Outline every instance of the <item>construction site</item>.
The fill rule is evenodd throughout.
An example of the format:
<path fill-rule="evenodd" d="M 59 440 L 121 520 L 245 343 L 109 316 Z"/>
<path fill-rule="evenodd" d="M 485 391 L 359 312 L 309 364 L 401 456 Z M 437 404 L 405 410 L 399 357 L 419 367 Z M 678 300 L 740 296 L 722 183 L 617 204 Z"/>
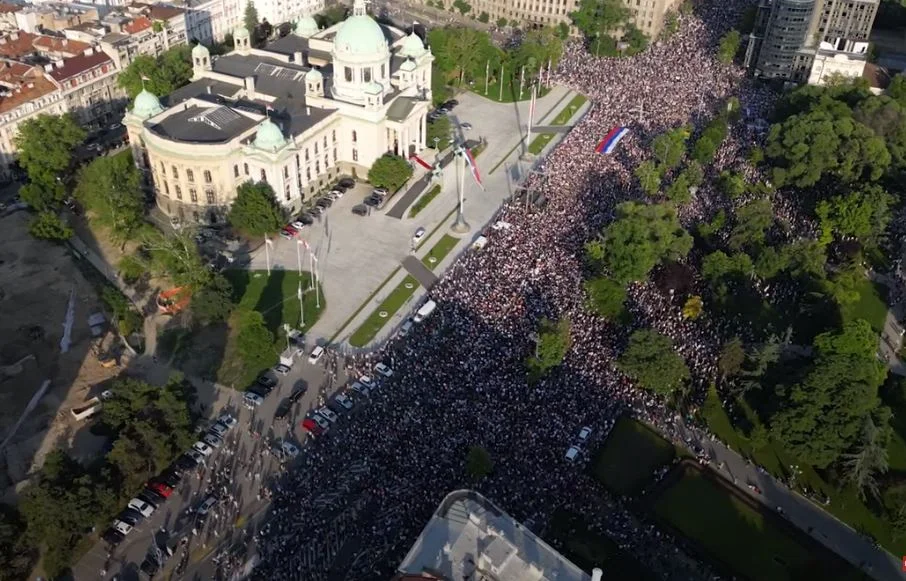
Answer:
<path fill-rule="evenodd" d="M 128 353 L 121 352 L 121 342 L 111 326 L 99 296 L 99 281 L 94 279 L 92 268 L 65 246 L 37 240 L 27 233 L 28 213 L 20 212 L 2 216 L 3 226 L 0 230 L 0 315 L 3 325 L 0 335 L 0 487 L 3 502 L 14 503 L 18 492 L 33 472 L 41 466 L 47 453 L 58 447 L 66 448 L 74 458 L 91 459 L 102 451 L 106 440 L 85 428 L 85 421 L 100 409 L 109 381 L 121 371 L 128 360 Z"/>

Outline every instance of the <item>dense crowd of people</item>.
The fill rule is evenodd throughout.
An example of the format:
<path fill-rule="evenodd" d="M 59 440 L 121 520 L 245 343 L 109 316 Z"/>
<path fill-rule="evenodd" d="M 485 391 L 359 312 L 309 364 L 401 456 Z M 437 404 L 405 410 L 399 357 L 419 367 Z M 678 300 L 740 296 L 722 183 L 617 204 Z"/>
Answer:
<path fill-rule="evenodd" d="M 697 3 L 695 14 L 683 16 L 679 31 L 635 58 L 595 59 L 579 44 L 570 45 L 553 79 L 587 95 L 593 104 L 589 112 L 526 180 L 549 199 L 545 208 L 527 208 L 519 201 L 503 207 L 500 217 L 514 227 L 488 232 L 489 245 L 460 259 L 430 293 L 439 306 L 413 335 L 393 341 L 377 354 L 348 358 L 349 374 L 367 373 L 379 359 L 395 369 L 354 419 L 310 447 L 300 465 L 273 485 L 273 514 L 256 535 L 259 563 L 252 576 L 261 579 L 326 579 L 328 571 L 303 557 L 304 547 L 316 546 L 331 534 L 356 538 L 357 553 L 374 557 L 354 560 L 346 579 L 388 579 L 443 497 L 456 488 L 475 487 L 518 519 L 542 528 L 556 508 L 583 515 L 593 531 L 605 534 L 664 579 L 715 579 L 715 572 L 684 553 L 671 536 L 629 511 L 623 499 L 609 496 L 584 471 L 564 461 L 564 452 L 583 425 L 595 427 L 594 439 L 603 439 L 618 417 L 627 413 L 657 426 L 665 436 L 698 450 L 707 437 L 664 406 L 661 400 L 637 388 L 614 367 L 614 359 L 634 327 L 651 326 L 671 337 L 690 367 L 698 387 L 715 378 L 718 341 L 729 332 L 706 321 L 684 320 L 678 300 L 647 282 L 632 285 L 628 302 L 635 322 L 629 326 L 613 326 L 587 311 L 582 302 L 582 245 L 611 220 L 616 203 L 643 197 L 632 176 L 634 168 L 650 155 L 646 145 L 655 134 L 688 122 L 705 123 L 730 96 L 739 97 L 747 119 L 758 120 L 771 105 L 770 95 L 749 85 L 737 68 L 721 64 L 713 57 L 718 38 L 737 21 L 741 7 L 737 2 Z M 527 383 L 525 365 L 540 318 L 571 320 L 573 344 L 560 368 L 536 384 Z M 757 123 L 737 124 L 716 155 L 715 168 L 754 172 L 738 156 L 760 134 Z M 722 202 L 705 183 L 680 215 L 687 224 L 711 215 Z M 493 473 L 476 483 L 464 470 L 469 447 L 483 446 L 494 461 Z M 629 126 L 631 133 L 611 156 L 595 153 L 595 145 L 613 126 Z M 340 479 L 344 495 L 319 503 L 325 490 L 335 490 Z M 368 466 L 352 474 L 349 466 Z"/>

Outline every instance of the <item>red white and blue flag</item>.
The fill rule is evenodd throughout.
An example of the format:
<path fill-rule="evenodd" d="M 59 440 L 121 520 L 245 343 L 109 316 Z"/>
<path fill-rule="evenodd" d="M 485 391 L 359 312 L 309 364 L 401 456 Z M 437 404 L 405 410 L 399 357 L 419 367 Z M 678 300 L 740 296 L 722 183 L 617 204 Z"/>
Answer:
<path fill-rule="evenodd" d="M 470 149 L 468 148 L 463 148 L 464 150 L 466 163 L 467 163 L 471 172 L 473 178 L 476 183 L 484 190 L 479 171 L 477 165 Z"/>
<path fill-rule="evenodd" d="M 629 133 L 629 129 L 624 127 L 614 127 L 598 144 L 595 149 L 596 153 L 610 154 L 615 148 L 620 141 L 624 137 Z"/>

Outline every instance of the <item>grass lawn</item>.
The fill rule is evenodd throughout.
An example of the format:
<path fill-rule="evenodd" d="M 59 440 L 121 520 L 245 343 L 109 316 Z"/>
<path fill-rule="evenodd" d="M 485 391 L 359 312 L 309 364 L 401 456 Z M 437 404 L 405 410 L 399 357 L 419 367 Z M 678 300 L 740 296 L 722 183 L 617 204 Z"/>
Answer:
<path fill-rule="evenodd" d="M 860 318 L 869 322 L 874 330 L 880 333 L 883 329 L 888 307 L 886 300 L 887 292 L 885 287 L 866 278 L 856 290 L 860 293 L 860 298 L 857 302 L 841 307 L 841 312 L 844 322 Z"/>
<path fill-rule="evenodd" d="M 555 136 L 553 133 L 540 133 L 530 143 L 528 147 L 528 152 L 536 155 L 540 153 Z"/>
<path fill-rule="evenodd" d="M 435 185 L 428 191 L 422 194 L 409 210 L 409 217 L 412 218 L 416 217 L 441 191 L 441 185 Z"/>
<path fill-rule="evenodd" d="M 840 559 L 829 558 L 830 554 L 820 554 L 814 544 L 796 534 L 737 497 L 695 469 L 687 468 L 682 477 L 658 498 L 654 508 L 657 514 L 699 545 L 703 551 L 748 579 L 778 581 L 807 578 L 822 579 L 859 579 L 861 574 Z"/>
<path fill-rule="evenodd" d="M 583 95 L 577 93 L 571 100 L 566 107 L 562 110 L 558 114 L 550 124 L 551 125 L 566 125 L 580 107 L 582 107 L 587 100 Z"/>
<path fill-rule="evenodd" d="M 414 277 L 407 275 L 404 279 L 371 314 L 365 321 L 349 338 L 349 343 L 356 347 L 362 347 L 368 344 L 384 326 L 389 319 L 412 297 L 419 285 Z"/>
<path fill-rule="evenodd" d="M 486 95 L 485 88 L 484 79 L 474 81 L 476 84 L 468 89 L 478 95 L 480 95 L 497 102 L 508 103 L 521 100 L 529 100 L 531 97 L 531 89 L 528 82 L 526 82 L 521 99 L 519 93 L 519 77 L 513 78 L 505 78 L 503 81 L 504 85 L 502 91 L 499 83 L 495 81 L 488 84 L 488 90 Z M 549 89 L 541 87 L 538 92 L 538 98 L 542 97 L 548 93 Z"/>
<path fill-rule="evenodd" d="M 558 509 L 553 516 L 549 528 L 544 534 L 545 539 L 559 541 L 563 548 L 562 553 L 576 565 L 589 574 L 594 567 L 602 567 L 606 572 L 606 580 L 611 581 L 653 581 L 658 578 L 632 556 L 625 552 L 609 537 L 589 531 L 580 516 Z"/>
<path fill-rule="evenodd" d="M 432 270 L 437 267 L 455 246 L 459 243 L 460 239 L 449 235 L 444 235 L 428 252 L 422 259 L 423 264 Z M 430 260 L 435 258 L 434 263 Z"/>
<path fill-rule="evenodd" d="M 624 495 L 636 493 L 650 481 L 654 470 L 671 462 L 676 452 L 674 446 L 643 424 L 635 420 L 624 417 L 619 420 L 595 456 L 592 463 L 592 474 L 603 484 L 618 494 Z"/>

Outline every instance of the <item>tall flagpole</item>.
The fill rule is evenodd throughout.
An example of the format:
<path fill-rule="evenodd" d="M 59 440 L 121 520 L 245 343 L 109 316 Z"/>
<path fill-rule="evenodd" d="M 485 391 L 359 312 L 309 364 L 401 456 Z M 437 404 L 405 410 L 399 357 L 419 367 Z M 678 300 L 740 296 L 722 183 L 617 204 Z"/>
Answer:
<path fill-rule="evenodd" d="M 525 75 L 525 68 L 524 65 L 521 69 L 520 84 L 519 99 L 521 100 L 523 96 L 524 85 Z"/>
<path fill-rule="evenodd" d="M 502 101 L 503 86 L 504 80 L 504 73 L 505 65 L 501 63 L 501 68 L 499 77 L 498 81 L 499 85 L 499 96 L 498 101 Z"/>
<path fill-rule="evenodd" d="M 485 91 L 485 95 L 489 94 L 488 93 L 489 77 L 489 60 L 487 60 L 486 63 L 486 70 Z"/>
<path fill-rule="evenodd" d="M 271 272 L 269 248 L 273 243 L 270 239 L 265 236 L 265 245 L 266 263 L 267 273 L 270 277 Z"/>
<path fill-rule="evenodd" d="M 552 62 L 552 61 L 551 57 L 549 59 L 547 71 L 547 86 L 550 87 L 551 85 Z"/>
<path fill-rule="evenodd" d="M 318 269 L 318 262 L 315 256 L 311 255 L 314 260 L 314 270 L 315 284 L 316 304 L 316 308 L 320 309 L 320 296 L 319 292 Z"/>
<path fill-rule="evenodd" d="M 530 103 L 526 142 L 526 143 L 530 143 L 533 124 L 533 120 L 535 112 L 536 100 L 536 92 L 537 84 L 533 82 L 532 87 L 532 91 Z"/>
<path fill-rule="evenodd" d="M 298 281 L 297 292 L 297 297 L 299 301 L 300 315 L 300 328 L 305 328 L 304 315 L 303 293 L 301 283 L 301 277 Z"/>

